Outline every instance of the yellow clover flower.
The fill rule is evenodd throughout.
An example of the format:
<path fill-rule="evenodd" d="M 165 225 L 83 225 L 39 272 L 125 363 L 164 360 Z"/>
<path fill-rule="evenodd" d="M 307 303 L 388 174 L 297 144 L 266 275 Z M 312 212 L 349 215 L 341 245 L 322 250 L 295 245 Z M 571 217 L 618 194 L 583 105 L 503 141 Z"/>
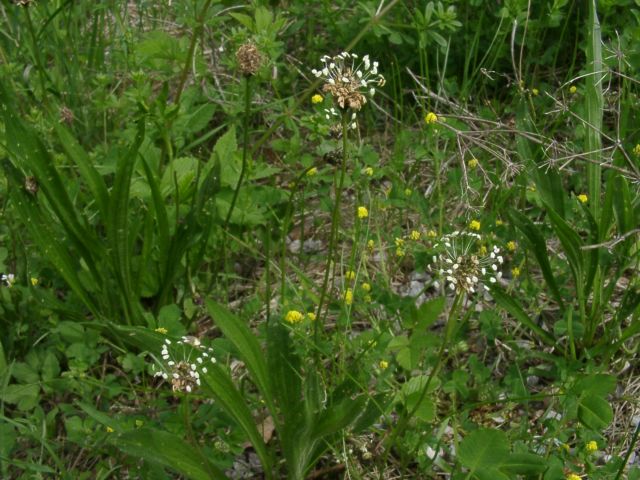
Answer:
<path fill-rule="evenodd" d="M 291 324 L 295 324 L 300 322 L 302 321 L 304 317 L 302 313 L 296 310 L 289 310 L 285 316 L 285 321 Z"/>
<path fill-rule="evenodd" d="M 39 279 L 35 277 L 31 277 L 30 280 L 32 286 L 37 286 L 39 282 Z"/>
<path fill-rule="evenodd" d="M 572 95 L 576 93 L 577 91 L 577 87 L 575 85 L 571 85 L 569 89 L 569 93 L 573 94 Z"/>
<path fill-rule="evenodd" d="M 437 232 L 434 230 L 432 229 L 427 232 L 427 237 L 432 238 L 436 238 L 437 236 Z"/>
<path fill-rule="evenodd" d="M 311 312 L 308 312 L 307 314 L 307 318 L 312 321 L 315 321 L 317 317 L 315 313 Z"/>
<path fill-rule="evenodd" d="M 316 94 L 311 97 L 311 101 L 313 104 L 317 104 L 322 102 L 323 101 L 323 97 L 321 95 L 317 94 Z"/>
<path fill-rule="evenodd" d="M 438 118 L 436 114 L 432 112 L 428 112 L 424 119 L 426 124 L 430 125 L 436 123 L 438 120 Z"/>
<path fill-rule="evenodd" d="M 516 242 L 514 241 L 509 241 L 507 244 L 507 249 L 512 252 L 513 252 L 516 250 L 517 246 Z"/>
<path fill-rule="evenodd" d="M 577 196 L 577 198 L 580 202 L 584 204 L 588 202 L 588 196 L 585 194 L 581 194 Z"/>
<path fill-rule="evenodd" d="M 471 158 L 468 162 L 468 166 L 470 169 L 474 169 L 477 168 L 479 162 L 478 161 L 476 158 Z"/>
<path fill-rule="evenodd" d="M 592 440 L 593 441 L 589 441 L 586 445 L 585 448 L 588 453 L 593 453 L 597 451 L 598 450 L 598 446 L 597 442 Z"/>
<path fill-rule="evenodd" d="M 421 238 L 421 234 L 419 231 L 413 230 L 410 234 L 409 236 L 411 240 L 417 241 L 418 240 Z"/>
<path fill-rule="evenodd" d="M 370 284 L 365 282 L 366 283 L 362 283 L 361 287 L 363 291 L 368 292 L 372 291 L 371 290 L 371 286 Z"/>
<path fill-rule="evenodd" d="M 367 247 L 369 250 L 373 250 L 375 247 L 375 243 L 373 239 L 369 239 L 367 243 Z"/>
<path fill-rule="evenodd" d="M 346 305 L 351 305 L 353 302 L 353 292 L 351 288 L 349 288 L 345 291 L 344 296 L 344 301 Z"/>
<path fill-rule="evenodd" d="M 472 220 L 469 225 L 469 228 L 472 230 L 479 231 L 481 227 L 481 223 L 480 222 L 476 220 Z"/>
<path fill-rule="evenodd" d="M 511 271 L 513 277 L 516 278 L 520 276 L 521 272 L 519 268 L 517 267 L 513 267 Z"/>
<path fill-rule="evenodd" d="M 318 171 L 319 170 L 315 167 L 311 167 L 306 173 L 307 176 L 310 177 L 317 175 Z"/>
<path fill-rule="evenodd" d="M 373 176 L 374 171 L 372 167 L 367 167 L 364 169 L 364 173 L 368 176 Z"/>
<path fill-rule="evenodd" d="M 389 365 L 387 361 L 381 359 L 378 365 L 381 370 L 385 370 L 387 369 Z"/>
<path fill-rule="evenodd" d="M 532 88 L 531 92 L 533 96 L 537 96 L 539 94 L 539 90 L 536 88 Z"/>
<path fill-rule="evenodd" d="M 576 474 L 572 473 L 566 476 L 566 480 L 582 480 L 580 476 Z"/>
<path fill-rule="evenodd" d="M 160 327 L 155 329 L 155 332 L 163 334 L 167 334 L 168 332 L 168 330 L 167 329 L 163 327 Z"/>
<path fill-rule="evenodd" d="M 350 270 L 345 273 L 345 278 L 348 280 L 354 280 L 356 276 L 356 274 L 354 271 Z"/>
<path fill-rule="evenodd" d="M 357 215 L 359 219 L 363 219 L 367 218 L 369 214 L 367 208 L 363 206 L 359 206 L 357 210 Z"/>
<path fill-rule="evenodd" d="M 640 144 L 636 144 L 636 145 L 633 150 L 634 155 L 636 156 L 640 156 Z"/>

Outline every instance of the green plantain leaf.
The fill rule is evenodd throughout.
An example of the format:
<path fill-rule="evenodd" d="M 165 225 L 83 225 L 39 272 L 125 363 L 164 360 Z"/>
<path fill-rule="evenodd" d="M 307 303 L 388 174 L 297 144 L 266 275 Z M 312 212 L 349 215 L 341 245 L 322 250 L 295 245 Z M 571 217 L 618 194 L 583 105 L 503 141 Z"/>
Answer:
<path fill-rule="evenodd" d="M 203 382 L 203 387 L 207 388 L 219 405 L 235 420 L 245 433 L 249 439 L 262 463 L 265 472 L 272 472 L 272 462 L 263 438 L 258 429 L 245 400 L 232 381 L 228 373 L 220 365 L 214 364 L 207 367 L 207 373 L 201 373 L 201 379 Z"/>
<path fill-rule="evenodd" d="M 511 210 L 509 214 L 514 224 L 523 233 L 523 241 L 533 253 L 541 269 L 543 276 L 549 287 L 554 298 L 563 310 L 564 308 L 564 302 L 553 274 L 547 252 L 547 248 L 545 240 L 538 227 L 535 226 L 531 220 L 521 213 L 515 210 Z"/>
<path fill-rule="evenodd" d="M 544 458 L 534 454 L 526 453 L 512 453 L 499 467 L 499 469 L 510 474 L 525 475 L 534 475 L 544 473 L 547 468 L 547 462 Z"/>
<path fill-rule="evenodd" d="M 110 436 L 111 443 L 128 455 L 136 457 L 168 467 L 193 480 L 204 480 L 227 479 L 223 472 L 213 465 L 191 445 L 187 443 L 180 437 L 172 433 L 150 428 L 142 428 Z"/>
<path fill-rule="evenodd" d="M 555 337 L 543 329 L 529 317 L 520 304 L 517 299 L 505 292 L 499 287 L 495 286 L 491 289 L 491 293 L 497 304 L 503 308 L 517 320 L 532 331 L 536 333 L 542 340 L 549 345 L 555 345 L 556 341 Z"/>
<path fill-rule="evenodd" d="M 252 376 L 253 380 L 263 396 L 268 407 L 271 412 L 276 412 L 274 397 L 272 393 L 270 379 L 264 354 L 255 336 L 242 320 L 211 299 L 206 301 L 207 310 L 226 338 L 233 343 Z"/>

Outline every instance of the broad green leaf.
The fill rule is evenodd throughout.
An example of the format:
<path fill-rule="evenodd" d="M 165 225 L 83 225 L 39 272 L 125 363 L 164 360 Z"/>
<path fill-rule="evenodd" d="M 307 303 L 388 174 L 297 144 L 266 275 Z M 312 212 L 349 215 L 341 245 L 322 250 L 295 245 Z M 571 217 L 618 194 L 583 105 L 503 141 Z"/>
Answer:
<path fill-rule="evenodd" d="M 549 345 L 555 345 L 556 341 L 553 335 L 543 329 L 534 321 L 528 316 L 519 303 L 517 299 L 507 294 L 499 287 L 493 287 L 491 290 L 491 294 L 498 305 L 503 308 L 517 320 L 530 330 L 538 335 L 543 341 Z"/>
<path fill-rule="evenodd" d="M 10 163 L 5 161 L 3 165 L 6 174 L 13 186 L 11 193 L 14 199 L 14 205 L 21 217 L 29 220 L 26 225 L 32 239 L 69 286 L 83 303 L 94 315 L 99 316 L 97 307 L 85 288 L 85 284 L 79 279 L 78 272 L 81 268 L 77 258 L 72 257 L 69 251 L 69 246 L 60 240 L 59 235 L 53 231 L 53 226 L 50 219 L 45 218 L 40 207 L 35 199 L 24 192 L 20 187 L 20 178 L 18 172 Z"/>
<path fill-rule="evenodd" d="M 577 233 L 572 229 L 570 225 L 566 222 L 551 208 L 547 206 L 547 213 L 555 232 L 559 239 L 562 245 L 568 261 L 572 270 L 577 289 L 583 287 L 583 274 L 585 261 L 585 257 L 581 249 L 582 241 Z"/>
<path fill-rule="evenodd" d="M 586 426 L 594 430 L 601 430 L 607 427 L 613 419 L 613 412 L 610 404 L 603 396 L 589 394 L 581 398 L 578 405 L 578 419 Z"/>
<path fill-rule="evenodd" d="M 422 330 L 424 331 L 436 321 L 446 305 L 446 297 L 437 297 L 422 304 L 417 311 L 417 318 L 416 329 Z"/>
<path fill-rule="evenodd" d="M 221 407 L 235 420 L 245 433 L 251 442 L 263 466 L 266 473 L 272 471 L 272 462 L 262 436 L 257 427 L 247 403 L 232 381 L 228 373 L 220 365 L 214 364 L 207 367 L 207 372 L 201 373 L 201 379 L 204 387 L 208 389 L 210 393 Z"/>
<path fill-rule="evenodd" d="M 617 383 L 616 377 L 606 374 L 592 374 L 578 380 L 572 387 L 570 391 L 576 395 L 583 395 L 588 394 L 600 396 L 605 396 L 614 391 Z"/>
<path fill-rule="evenodd" d="M 131 260 L 129 222 L 129 210 L 131 177 L 133 172 L 139 149 L 144 139 L 145 132 L 144 121 L 140 119 L 135 140 L 127 152 L 118 159 L 114 183 L 109 200 L 109 214 L 107 224 L 107 235 L 111 249 L 110 255 L 113 267 L 115 271 L 126 317 L 129 322 L 138 319 L 137 300 L 133 298 L 133 280 L 131 274 Z"/>
<path fill-rule="evenodd" d="M 295 348 L 291 341 L 288 330 L 279 323 L 268 326 L 267 337 L 267 352 L 269 373 L 274 395 L 286 424 L 301 415 L 302 397 L 302 387 L 299 357 L 295 353 Z"/>
<path fill-rule="evenodd" d="M 161 194 L 159 186 L 154 174 L 146 161 L 143 157 L 141 164 L 142 163 L 146 178 L 152 194 L 153 206 L 157 223 L 158 233 L 158 246 L 161 259 L 165 259 L 169 261 L 167 254 L 169 247 L 169 223 L 164 200 Z"/>
<path fill-rule="evenodd" d="M 496 468 L 485 468 L 487 469 L 482 469 L 476 472 L 474 476 L 477 480 L 511 480 L 511 477 L 510 477 Z"/>
<path fill-rule="evenodd" d="M 217 303 L 212 300 L 206 300 L 207 309 L 213 320 L 219 327 L 226 338 L 233 343 L 252 376 L 253 380 L 263 396 L 268 408 L 272 412 L 276 411 L 271 388 L 267 365 L 264 354 L 256 337 L 242 320 Z"/>
<path fill-rule="evenodd" d="M 99 210 L 103 219 L 107 218 L 108 206 L 108 196 L 106 184 L 98 171 L 94 168 L 88 155 L 75 138 L 60 122 L 52 122 L 59 139 L 61 145 L 69 157 L 78 167 L 78 169 L 94 197 Z"/>
<path fill-rule="evenodd" d="M 502 470 L 510 474 L 527 475 L 534 475 L 543 473 L 547 468 L 547 463 L 546 459 L 537 455 L 528 453 L 513 453 L 498 467 Z"/>
<path fill-rule="evenodd" d="M 313 428 L 312 439 L 319 440 L 327 436 L 332 435 L 341 431 L 354 423 L 365 410 L 367 399 L 363 394 L 355 398 L 348 397 L 337 403 L 329 406 L 326 409 L 318 418 Z"/>
<path fill-rule="evenodd" d="M 150 428 L 141 428 L 120 434 L 114 434 L 109 437 L 112 444 L 130 456 L 136 457 L 168 467 L 193 480 L 227 479 L 224 473 L 207 461 L 206 457 L 178 436 L 168 432 Z"/>
<path fill-rule="evenodd" d="M 458 455 L 459 461 L 473 473 L 481 469 L 487 469 L 494 468 L 507 460 L 509 456 L 509 451 L 510 447 L 509 442 L 505 434 L 498 430 L 482 428 L 474 431 L 468 434 L 460 444 Z"/>
<path fill-rule="evenodd" d="M 554 298 L 563 310 L 564 306 L 564 302 L 553 273 L 547 253 L 547 248 L 545 239 L 538 227 L 535 226 L 531 220 L 521 213 L 515 210 L 511 210 L 509 214 L 514 224 L 523 234 L 523 241 L 533 253 L 541 269 L 544 278 Z"/>

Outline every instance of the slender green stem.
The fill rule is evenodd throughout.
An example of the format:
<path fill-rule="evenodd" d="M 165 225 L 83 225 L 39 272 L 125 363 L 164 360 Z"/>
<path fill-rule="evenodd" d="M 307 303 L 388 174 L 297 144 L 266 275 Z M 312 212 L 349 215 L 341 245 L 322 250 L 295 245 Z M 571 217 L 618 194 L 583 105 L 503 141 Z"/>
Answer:
<path fill-rule="evenodd" d="M 30 8 L 26 7 L 24 9 L 27 21 L 27 25 L 29 33 L 33 42 L 32 47 L 34 58 L 37 65 L 38 75 L 41 84 L 42 94 L 42 100 L 45 106 L 47 102 L 46 91 L 46 80 L 45 82 L 46 73 L 40 57 L 40 50 L 38 47 L 38 42 L 32 20 L 30 12 Z"/>
<path fill-rule="evenodd" d="M 640 434 L 640 422 L 638 422 L 631 442 L 628 447 L 627 452 L 614 480 L 619 480 L 621 477 L 625 467 L 627 464 L 637 442 Z"/>
<path fill-rule="evenodd" d="M 245 76 L 245 104 L 243 124 L 243 144 L 242 161 L 240 174 L 224 224 L 224 229 L 226 230 L 230 221 L 234 209 L 237 201 L 238 195 L 242 185 L 246 171 L 249 146 L 248 147 L 249 129 L 249 122 L 251 111 L 251 76 Z"/>
<path fill-rule="evenodd" d="M 322 287 L 316 315 L 317 319 L 314 323 L 314 341 L 317 347 L 319 337 L 319 326 L 322 321 L 323 325 L 325 320 L 321 317 L 328 289 L 330 272 L 332 269 L 332 262 L 336 243 L 340 217 L 340 207 L 348 154 L 347 150 L 348 146 L 347 136 L 348 132 L 348 123 L 349 117 L 347 112 L 343 112 L 342 119 L 342 129 L 343 151 L 341 168 L 339 178 L 337 182 L 334 181 L 335 197 L 335 202 L 332 214 L 332 220 L 328 251 L 327 256 Z M 328 314 L 328 307 L 326 311 Z"/>
<path fill-rule="evenodd" d="M 203 29 L 206 14 L 213 0 L 206 0 L 205 4 L 196 19 L 196 26 L 192 35 L 187 56 L 181 75 L 180 80 L 175 97 L 175 104 L 179 106 L 180 99 L 184 89 L 193 60 L 197 40 Z"/>
<path fill-rule="evenodd" d="M 383 464 L 385 464 L 391 448 L 395 441 L 407 426 L 410 419 L 414 416 L 429 390 L 431 383 L 442 367 L 446 348 L 450 341 L 456 325 L 457 312 L 464 294 L 459 291 L 454 298 L 453 302 L 450 308 L 445 328 L 445 334 L 438 352 L 436 364 L 431 371 L 417 401 L 411 410 L 400 418 L 398 424 L 386 444 Z"/>

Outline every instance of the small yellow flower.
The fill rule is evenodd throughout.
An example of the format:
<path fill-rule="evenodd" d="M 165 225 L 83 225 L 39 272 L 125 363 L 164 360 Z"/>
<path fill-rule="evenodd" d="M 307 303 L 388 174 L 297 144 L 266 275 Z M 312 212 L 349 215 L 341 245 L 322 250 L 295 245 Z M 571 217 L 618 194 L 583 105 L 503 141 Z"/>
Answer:
<path fill-rule="evenodd" d="M 369 214 L 367 208 L 363 206 L 359 206 L 357 210 L 357 215 L 359 219 L 363 219 L 367 218 Z"/>
<path fill-rule="evenodd" d="M 367 247 L 369 250 L 373 250 L 375 247 L 375 243 L 373 239 L 369 239 L 367 243 Z"/>
<path fill-rule="evenodd" d="M 372 301 L 372 297 L 368 294 L 363 297 L 365 302 L 367 303 L 371 303 Z"/>
<path fill-rule="evenodd" d="M 540 91 L 536 88 L 532 88 L 531 92 L 533 96 L 538 96 L 539 92 Z"/>
<path fill-rule="evenodd" d="M 512 252 L 514 252 L 516 249 L 517 245 L 515 241 L 509 241 L 507 244 L 507 249 Z"/>
<path fill-rule="evenodd" d="M 387 361 L 383 360 L 380 360 L 378 365 L 381 370 L 385 370 L 387 369 L 389 365 Z"/>
<path fill-rule="evenodd" d="M 479 255 L 482 256 L 486 256 L 488 252 L 488 250 L 486 246 L 485 245 L 481 245 L 478 251 Z"/>
<path fill-rule="evenodd" d="M 371 286 L 370 284 L 365 282 L 366 283 L 362 283 L 361 288 L 366 292 L 370 292 L 371 290 Z"/>
<path fill-rule="evenodd" d="M 114 429 L 112 427 L 108 426 L 106 428 L 107 433 L 113 433 L 114 431 Z"/>
<path fill-rule="evenodd" d="M 577 92 L 577 87 L 575 85 L 571 85 L 569 89 L 569 93 L 574 94 Z"/>
<path fill-rule="evenodd" d="M 323 97 L 321 95 L 317 94 L 316 94 L 311 97 L 311 101 L 313 104 L 317 104 L 322 102 L 323 101 Z"/>
<path fill-rule="evenodd" d="M 417 241 L 418 240 L 421 238 L 421 234 L 419 231 L 413 230 L 411 232 L 409 236 L 411 240 Z"/>
<path fill-rule="evenodd" d="M 404 195 L 407 197 L 411 196 L 413 192 L 412 191 L 410 188 L 406 188 L 404 191 Z"/>
<path fill-rule="evenodd" d="M 155 329 L 155 332 L 163 334 L 167 335 L 168 331 L 167 329 L 163 327 L 160 327 Z"/>
<path fill-rule="evenodd" d="M 566 480 L 582 480 L 580 476 L 576 474 L 572 473 L 566 476 Z"/>
<path fill-rule="evenodd" d="M 427 233 L 427 237 L 431 238 L 435 238 L 437 237 L 437 233 L 436 231 L 431 229 Z"/>
<path fill-rule="evenodd" d="M 479 162 L 478 161 L 476 158 L 471 158 L 468 162 L 468 166 L 470 169 L 474 169 L 477 168 Z"/>
<path fill-rule="evenodd" d="M 315 167 L 311 167 L 306 173 L 307 176 L 311 177 L 317 175 L 318 171 L 319 170 Z"/>
<path fill-rule="evenodd" d="M 403 248 L 399 247 L 396 250 L 396 256 L 400 258 L 404 257 L 405 255 L 405 250 Z"/>
<path fill-rule="evenodd" d="M 497 219 L 495 223 L 496 226 L 501 226 L 505 223 L 502 220 L 498 219 Z"/>
<path fill-rule="evenodd" d="M 479 231 L 481 227 L 481 223 L 480 222 L 476 220 L 472 220 L 469 225 L 469 228 L 472 230 Z"/>
<path fill-rule="evenodd" d="M 364 169 L 364 173 L 368 176 L 373 176 L 374 171 L 372 167 L 367 167 Z"/>
<path fill-rule="evenodd" d="M 598 450 L 598 446 L 597 442 L 592 440 L 593 441 L 589 441 L 586 445 L 585 448 L 588 453 L 593 453 L 597 451 Z"/>
<path fill-rule="evenodd" d="M 432 112 L 429 112 L 425 117 L 425 123 L 429 125 L 436 123 L 438 120 L 438 118 L 436 114 Z"/>
<path fill-rule="evenodd" d="M 39 282 L 39 279 L 35 277 L 31 277 L 30 280 L 32 286 L 37 286 Z"/>
<path fill-rule="evenodd" d="M 353 302 L 353 292 L 351 288 L 349 288 L 345 291 L 344 296 L 344 301 L 346 305 L 351 305 Z"/>
<path fill-rule="evenodd" d="M 398 247 L 402 247 L 404 244 L 404 239 L 397 237 L 395 239 L 395 245 Z"/>
<path fill-rule="evenodd" d="M 634 155 L 636 156 L 640 156 L 640 144 L 636 144 L 636 145 L 633 150 Z"/>
<path fill-rule="evenodd" d="M 308 312 L 307 314 L 307 318 L 312 321 L 315 321 L 317 317 L 315 313 L 311 312 Z"/>
<path fill-rule="evenodd" d="M 516 278 L 520 276 L 521 272 L 519 268 L 517 267 L 513 267 L 511 271 L 513 277 Z"/>
<path fill-rule="evenodd" d="M 302 313 L 298 311 L 294 310 L 289 310 L 285 316 L 285 321 L 286 321 L 291 324 L 295 324 L 300 322 L 302 321 L 304 317 Z"/>
<path fill-rule="evenodd" d="M 585 194 L 581 194 L 577 196 L 577 198 L 582 204 L 587 203 L 588 199 L 588 196 Z"/>
<path fill-rule="evenodd" d="M 350 270 L 345 273 L 345 279 L 348 280 L 354 280 L 356 276 L 356 273 L 353 271 Z"/>

